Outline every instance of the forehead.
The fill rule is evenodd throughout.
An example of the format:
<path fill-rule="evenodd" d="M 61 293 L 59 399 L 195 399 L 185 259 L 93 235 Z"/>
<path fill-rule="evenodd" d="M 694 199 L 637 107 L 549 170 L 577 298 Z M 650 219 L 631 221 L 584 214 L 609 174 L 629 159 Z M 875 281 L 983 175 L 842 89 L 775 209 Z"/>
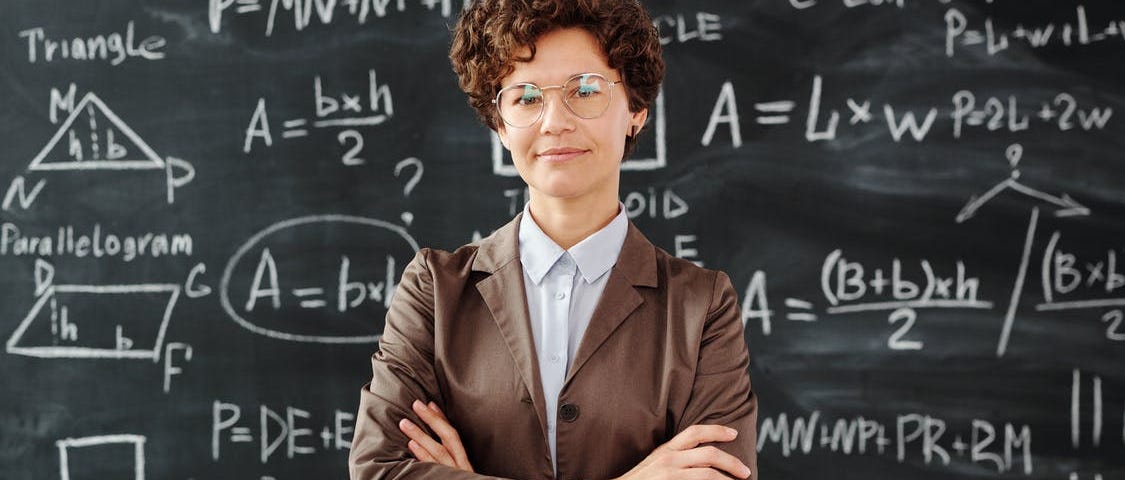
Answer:
<path fill-rule="evenodd" d="M 501 82 L 505 85 L 520 82 L 549 83 L 561 83 L 575 74 L 591 72 L 610 76 L 612 72 L 601 46 L 594 35 L 582 28 L 573 27 L 555 30 L 542 35 L 535 43 L 536 50 L 534 58 L 529 62 L 514 61 L 514 70 Z M 525 57 L 531 52 L 526 46 L 516 53 L 516 57 Z"/>

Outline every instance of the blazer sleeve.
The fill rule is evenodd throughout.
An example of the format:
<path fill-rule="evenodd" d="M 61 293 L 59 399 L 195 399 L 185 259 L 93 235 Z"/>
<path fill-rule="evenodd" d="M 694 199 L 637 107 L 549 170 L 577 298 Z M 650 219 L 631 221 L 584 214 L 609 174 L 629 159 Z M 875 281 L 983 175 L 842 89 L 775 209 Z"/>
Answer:
<path fill-rule="evenodd" d="M 401 418 L 409 418 L 424 429 L 425 425 L 413 412 L 411 405 L 414 399 L 440 401 L 434 366 L 434 280 L 428 260 L 429 249 L 422 249 L 407 266 L 391 300 L 378 350 L 372 357 L 372 378 L 362 389 L 349 458 L 349 476 L 353 480 L 392 479 L 440 479 L 469 480 L 497 478 L 474 474 L 435 463 L 417 461 L 407 448 L 408 438 L 397 426 Z"/>
<path fill-rule="evenodd" d="M 701 340 L 698 362 L 690 399 L 677 428 L 677 433 L 694 424 L 720 424 L 736 429 L 738 434 L 735 440 L 730 442 L 718 442 L 713 445 L 737 457 L 751 469 L 751 478 L 758 478 L 757 463 L 757 397 L 751 387 L 748 369 L 749 358 L 737 295 L 728 276 L 722 272 L 717 272 Z"/>

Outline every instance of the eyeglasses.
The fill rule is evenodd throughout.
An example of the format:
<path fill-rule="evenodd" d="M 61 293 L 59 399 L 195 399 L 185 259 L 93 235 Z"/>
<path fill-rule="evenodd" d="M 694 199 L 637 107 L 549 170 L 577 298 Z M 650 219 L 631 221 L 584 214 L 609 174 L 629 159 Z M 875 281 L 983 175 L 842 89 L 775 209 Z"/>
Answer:
<path fill-rule="evenodd" d="M 562 85 L 541 87 L 531 83 L 519 83 L 501 89 L 493 101 L 501 118 L 507 125 L 517 128 L 526 128 L 538 122 L 543 115 L 545 102 L 544 91 L 552 89 L 562 89 L 564 104 L 569 111 L 580 118 L 589 119 L 600 117 L 607 110 L 611 100 L 611 87 L 622 81 L 611 82 L 598 73 L 583 73 L 572 76 Z"/>

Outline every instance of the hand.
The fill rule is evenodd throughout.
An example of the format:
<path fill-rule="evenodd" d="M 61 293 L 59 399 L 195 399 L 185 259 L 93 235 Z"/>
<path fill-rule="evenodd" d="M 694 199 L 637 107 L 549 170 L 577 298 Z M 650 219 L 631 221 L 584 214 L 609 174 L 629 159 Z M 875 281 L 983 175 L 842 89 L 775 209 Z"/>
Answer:
<path fill-rule="evenodd" d="M 737 458 L 713 446 L 698 447 L 701 443 L 716 442 L 728 442 L 734 440 L 739 432 L 735 430 L 721 425 L 692 425 L 666 443 L 658 447 L 638 465 L 617 480 L 712 479 L 720 480 L 728 477 L 722 472 L 727 472 L 737 478 L 744 479 L 751 477 L 751 470 Z"/>
<path fill-rule="evenodd" d="M 470 472 L 473 470 L 461 441 L 458 433 L 435 403 L 424 404 L 416 399 L 412 405 L 412 409 L 426 424 L 433 431 L 437 433 L 442 443 L 436 441 L 423 430 L 408 419 L 404 418 L 399 423 L 399 427 L 410 439 L 408 447 L 413 455 L 420 461 L 437 463 Z"/>

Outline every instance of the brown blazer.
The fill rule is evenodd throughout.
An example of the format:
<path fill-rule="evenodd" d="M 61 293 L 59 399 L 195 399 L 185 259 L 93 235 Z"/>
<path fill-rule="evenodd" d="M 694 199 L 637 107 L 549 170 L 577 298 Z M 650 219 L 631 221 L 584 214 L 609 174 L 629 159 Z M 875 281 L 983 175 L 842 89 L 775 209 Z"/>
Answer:
<path fill-rule="evenodd" d="M 362 390 L 349 462 L 351 479 L 478 479 L 490 476 L 524 480 L 553 478 L 545 415 L 557 415 L 557 478 L 605 480 L 624 474 L 662 444 L 692 424 L 723 424 L 739 430 L 736 441 L 714 445 L 742 459 L 757 477 L 756 454 L 757 401 L 748 376 L 748 353 L 736 294 L 727 275 L 695 266 L 654 247 L 631 222 L 624 244 L 566 377 L 558 402 L 559 412 L 546 412 L 524 289 L 523 272 L 518 253 L 519 216 L 487 238 L 450 252 L 422 249 L 406 268 L 392 300 L 378 351 L 372 357 L 373 378 Z M 396 422 L 406 417 L 423 426 L 410 407 L 413 400 L 436 401 L 458 431 L 477 475 L 414 459 Z"/>

